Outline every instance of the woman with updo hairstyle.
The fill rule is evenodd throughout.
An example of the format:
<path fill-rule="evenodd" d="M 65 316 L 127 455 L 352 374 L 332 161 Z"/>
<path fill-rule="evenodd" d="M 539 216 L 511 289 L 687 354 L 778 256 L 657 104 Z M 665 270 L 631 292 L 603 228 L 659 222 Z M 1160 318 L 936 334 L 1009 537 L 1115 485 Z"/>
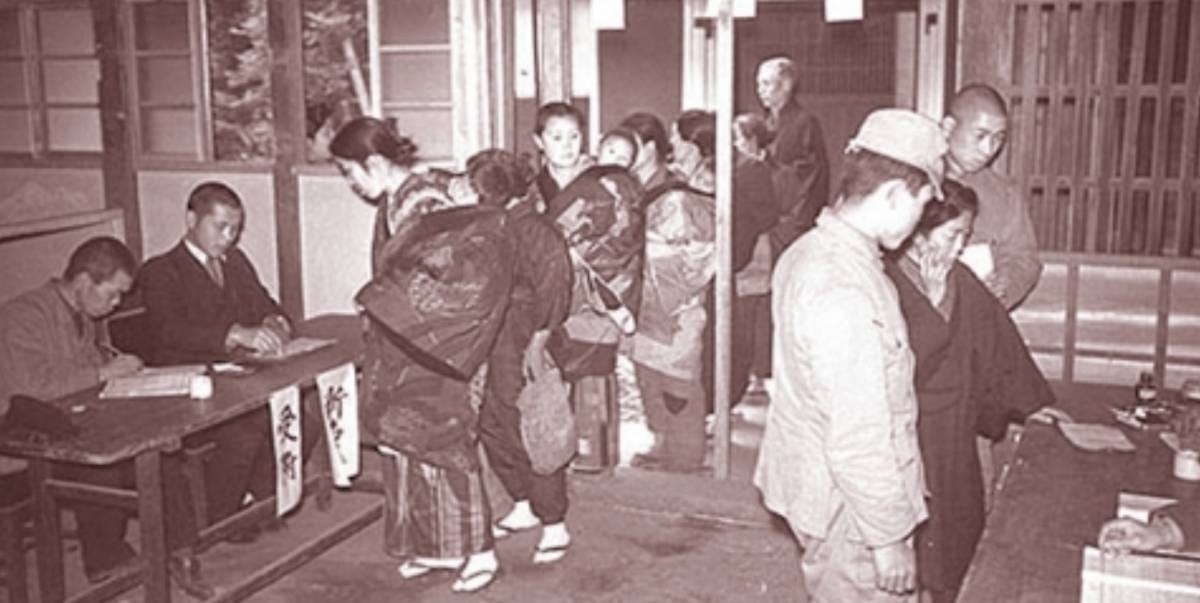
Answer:
<path fill-rule="evenodd" d="M 950 179 L 943 183 L 944 200 L 928 202 L 913 234 L 903 247 L 885 258 L 885 272 L 895 284 L 916 362 L 915 382 L 918 410 L 917 431 L 928 491 L 929 518 L 916 529 L 914 547 L 917 556 L 918 586 L 936 603 L 954 601 L 978 542 L 985 520 L 985 489 L 976 441 L 977 434 L 996 440 L 1003 438 L 1010 421 L 1053 418 L 1069 422 L 1065 413 L 1048 406 L 1056 400 L 1007 311 L 976 276 L 958 259 L 978 211 L 978 201 L 972 189 Z"/>
<path fill-rule="evenodd" d="M 335 161 L 355 193 L 379 205 L 372 247 L 373 278 L 354 296 L 365 323 L 360 425 L 381 453 L 385 496 L 384 547 L 387 554 L 402 560 L 397 572 L 404 580 L 440 571 L 458 572 L 450 590 L 473 593 L 491 584 L 499 569 L 491 528 L 492 518 L 478 454 L 478 416 L 470 401 L 471 381 L 490 356 L 512 295 L 516 245 L 506 227 L 507 218 L 502 207 L 477 205 L 478 193 L 455 194 L 453 173 L 413 170 L 415 146 L 378 119 L 362 117 L 344 126 L 329 145 Z M 490 203 L 521 189 L 520 183 L 493 176 L 505 171 L 501 160 L 478 159 L 474 164 Z"/>
<path fill-rule="evenodd" d="M 647 112 L 635 112 L 624 118 L 620 125 L 633 131 L 637 135 L 638 149 L 631 170 L 648 193 L 665 184 L 670 180 L 670 174 L 666 167 L 672 159 L 672 147 L 665 127 L 659 117 Z M 643 203 L 652 202 L 649 193 Z"/>

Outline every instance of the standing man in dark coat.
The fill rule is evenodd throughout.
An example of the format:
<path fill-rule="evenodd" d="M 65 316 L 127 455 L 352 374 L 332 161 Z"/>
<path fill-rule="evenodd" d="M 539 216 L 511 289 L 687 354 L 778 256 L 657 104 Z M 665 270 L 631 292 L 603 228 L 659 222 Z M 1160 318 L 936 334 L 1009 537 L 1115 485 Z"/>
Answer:
<path fill-rule="evenodd" d="M 209 182 L 198 185 L 189 196 L 186 213 L 187 232 L 179 244 L 163 255 L 148 260 L 141 275 L 141 284 L 152 340 L 145 361 L 152 366 L 223 360 L 238 350 L 277 354 L 291 335 L 291 323 L 261 283 L 253 266 L 236 244 L 242 230 L 244 211 L 239 196 L 222 183 Z M 237 511 L 247 491 L 260 500 L 274 493 L 275 476 L 271 447 L 269 414 L 265 409 L 237 417 L 196 436 L 202 441 L 216 442 L 216 449 L 206 466 L 206 475 L 209 515 L 214 522 Z M 252 541 L 254 530 L 235 536 L 235 541 Z"/>
<path fill-rule="evenodd" d="M 767 154 L 775 167 L 774 181 L 782 215 L 771 236 L 772 258 L 777 258 L 789 244 L 814 225 L 816 217 L 829 200 L 829 167 L 821 127 L 815 116 L 800 106 L 795 96 L 795 66 L 791 59 L 782 55 L 765 59 L 759 66 L 756 79 L 758 96 L 766 110 L 767 125 L 775 135 Z"/>

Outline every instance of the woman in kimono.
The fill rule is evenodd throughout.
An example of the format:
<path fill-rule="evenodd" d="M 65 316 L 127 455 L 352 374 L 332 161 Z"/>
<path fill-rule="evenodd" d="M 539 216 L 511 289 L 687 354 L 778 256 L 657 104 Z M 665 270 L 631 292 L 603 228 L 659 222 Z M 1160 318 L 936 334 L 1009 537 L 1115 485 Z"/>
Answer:
<path fill-rule="evenodd" d="M 634 456 L 633 465 L 645 468 L 688 472 L 702 468 L 706 451 L 705 427 L 706 401 L 702 377 L 705 326 L 708 318 L 704 303 L 715 271 L 715 205 L 712 193 L 714 189 L 715 116 L 710 112 L 685 111 L 672 126 L 673 170 L 684 180 L 649 203 L 646 210 L 646 254 L 638 329 L 633 338 L 632 356 L 648 424 L 656 439 L 651 451 Z"/>
<path fill-rule="evenodd" d="M 976 444 L 976 433 L 996 439 L 1003 437 L 1009 421 L 1052 416 L 1069 420 L 1062 412 L 1043 407 L 1055 399 L 1007 312 L 968 268 L 956 261 L 979 207 L 974 191 L 952 180 L 944 183 L 945 201 L 928 203 L 910 241 L 885 261 L 885 271 L 895 284 L 916 359 L 915 383 L 918 402 L 918 433 L 929 496 L 929 520 L 916 529 L 916 548 L 919 586 L 929 592 L 934 603 L 954 601 L 984 525 L 984 488 Z"/>
<path fill-rule="evenodd" d="M 346 125 L 329 145 L 336 162 L 356 193 L 379 204 L 372 250 L 374 278 L 355 295 L 366 319 L 362 427 L 383 453 L 385 492 L 385 551 L 403 560 L 398 573 L 407 580 L 437 570 L 459 570 L 452 591 L 475 592 L 490 584 L 499 570 L 491 529 L 491 511 L 477 454 L 477 416 L 469 401 L 469 380 L 490 355 L 509 301 L 515 252 L 503 209 L 477 204 L 484 196 L 474 190 L 472 178 L 465 183 L 445 173 L 414 173 L 411 169 L 415 147 L 379 120 L 364 117 Z"/>
<path fill-rule="evenodd" d="M 543 532 L 532 557 L 535 564 L 553 563 L 564 557 L 571 542 L 564 518 L 568 504 L 565 465 L 548 474 L 536 473 L 521 435 L 521 412 L 516 402 L 528 380 L 540 378 L 551 366 L 546 348 L 551 332 L 561 326 L 567 316 L 571 297 L 573 272 L 565 240 L 553 223 L 537 211 L 529 201 L 520 199 L 529 179 L 520 173 L 512 155 L 504 151 L 492 151 L 504 154 L 514 170 L 479 175 L 489 180 L 512 181 L 512 186 L 492 187 L 507 193 L 480 199 L 482 203 L 504 208 L 507 215 L 506 224 L 509 240 L 519 243 L 515 250 L 512 291 L 509 305 L 489 360 L 479 422 L 480 436 L 492 470 L 514 502 L 512 509 L 492 527 L 495 538 L 503 538 L 514 532 L 541 526 Z"/>
<path fill-rule="evenodd" d="M 542 166 L 534 178 L 534 193 L 543 203 L 547 202 L 592 164 L 592 159 L 583 152 L 583 141 L 584 117 L 578 109 L 568 103 L 557 101 L 544 104 L 537 111 L 532 139 L 542 158 Z"/>

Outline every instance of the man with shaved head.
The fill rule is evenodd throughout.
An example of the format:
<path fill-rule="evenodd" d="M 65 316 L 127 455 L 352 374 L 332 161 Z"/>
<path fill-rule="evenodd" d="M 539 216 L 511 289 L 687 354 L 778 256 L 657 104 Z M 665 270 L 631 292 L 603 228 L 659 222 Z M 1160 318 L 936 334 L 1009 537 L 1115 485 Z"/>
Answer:
<path fill-rule="evenodd" d="M 774 137 L 767 150 L 775 166 L 773 180 L 781 211 L 779 222 L 770 232 L 772 258 L 778 258 L 785 248 L 814 224 L 817 215 L 829 200 L 829 169 L 821 127 L 815 116 L 800 106 L 795 98 L 795 65 L 789 57 L 777 56 L 765 59 L 758 68 L 756 80 L 758 96 L 767 112 L 767 124 Z"/>
<path fill-rule="evenodd" d="M 1037 244 L 1028 208 L 1021 193 L 1009 178 L 990 167 L 1003 147 L 1007 137 L 1008 117 L 1004 100 L 996 90 L 984 84 L 971 84 L 960 90 L 952 100 L 942 125 L 949 141 L 949 151 L 946 156 L 947 176 L 971 187 L 979 197 L 979 210 L 964 258 L 997 298 L 1010 310 L 1017 306 L 1035 286 L 1042 270 L 1037 254 Z M 989 256 L 991 260 L 989 269 L 987 261 L 970 261 L 974 258 Z"/>

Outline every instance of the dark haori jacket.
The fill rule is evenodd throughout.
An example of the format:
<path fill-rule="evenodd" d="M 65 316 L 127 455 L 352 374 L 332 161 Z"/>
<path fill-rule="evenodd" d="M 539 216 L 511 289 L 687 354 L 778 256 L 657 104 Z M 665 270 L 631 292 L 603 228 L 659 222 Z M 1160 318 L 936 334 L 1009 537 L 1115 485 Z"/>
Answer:
<path fill-rule="evenodd" d="M 1038 408 L 1055 402 L 1054 394 L 1033 361 L 1018 330 L 1005 309 L 970 271 L 957 262 L 948 274 L 947 303 L 951 304 L 950 319 L 945 319 L 899 265 L 909 259 L 892 257 L 885 262 L 885 271 L 896 286 L 916 361 L 915 383 L 918 402 L 918 434 L 929 494 L 929 520 L 918 528 L 916 545 L 919 580 L 923 587 L 938 590 L 957 590 L 965 574 L 984 525 L 984 487 L 976 446 L 976 434 L 997 440 L 1003 437 L 1009 422 L 1022 420 Z"/>
<path fill-rule="evenodd" d="M 148 331 L 153 335 L 144 359 L 150 365 L 164 365 L 207 362 L 225 358 L 231 353 L 225 346 L 226 335 L 232 325 L 258 326 L 266 316 L 285 313 L 263 286 L 254 268 L 243 252 L 235 247 L 226 252 L 223 264 L 224 287 L 219 286 L 182 241 L 166 253 L 149 260 L 139 274 L 139 285 L 145 306 Z"/>
<path fill-rule="evenodd" d="M 814 225 L 816 217 L 829 201 L 830 173 L 821 126 L 815 115 L 804 109 L 793 99 L 781 108 L 777 120 L 769 117 L 768 124 L 775 135 L 767 151 L 775 169 L 773 180 L 780 207 L 781 216 L 771 235 L 772 258 L 777 259 L 789 244 Z"/>
<path fill-rule="evenodd" d="M 473 471 L 479 467 L 475 451 L 476 421 L 469 400 L 469 381 L 490 354 L 507 308 L 512 287 L 516 243 L 506 233 L 507 214 L 502 209 L 478 206 L 449 208 L 423 175 L 414 176 L 394 198 L 381 203 L 373 247 L 374 278 L 355 297 L 367 317 L 362 427 L 366 433 L 380 443 L 429 464 L 460 471 Z M 432 202 L 429 213 L 411 212 L 398 220 L 393 216 L 424 200 Z M 389 235 L 389 223 L 397 228 Z"/>
<path fill-rule="evenodd" d="M 486 388 L 487 400 L 513 407 L 526 383 L 524 365 L 525 352 L 535 331 L 552 331 L 562 326 L 570 310 L 574 274 L 565 239 L 553 223 L 535 211 L 531 204 L 521 203 L 510 209 L 507 223 L 509 240 L 517 242 L 514 257 L 513 286 L 509 304 L 493 350 L 488 362 Z"/>
<path fill-rule="evenodd" d="M 644 249 L 644 217 L 641 204 L 643 190 L 639 182 L 623 168 L 615 166 L 596 166 L 586 170 L 546 203 L 546 217 L 553 221 L 563 235 L 570 250 L 574 276 L 568 316 L 564 326 L 554 332 L 548 348 L 568 380 L 587 375 L 604 375 L 614 371 L 617 344 L 621 331 L 615 318 L 622 312 L 635 317 L 640 306 Z"/>

